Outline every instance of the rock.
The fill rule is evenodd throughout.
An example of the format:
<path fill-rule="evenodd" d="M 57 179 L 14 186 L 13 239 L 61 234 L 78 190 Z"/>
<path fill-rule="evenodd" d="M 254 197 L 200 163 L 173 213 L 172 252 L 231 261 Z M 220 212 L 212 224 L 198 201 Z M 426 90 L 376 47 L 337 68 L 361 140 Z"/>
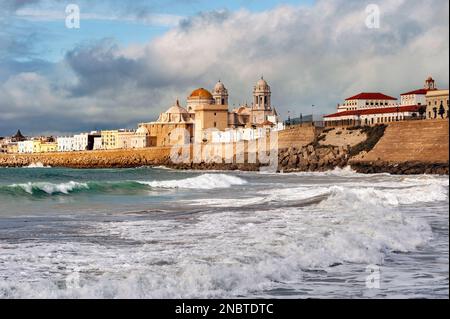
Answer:
<path fill-rule="evenodd" d="M 293 154 L 289 157 L 288 166 L 289 167 L 296 167 L 299 161 L 299 159 L 298 155 Z"/>

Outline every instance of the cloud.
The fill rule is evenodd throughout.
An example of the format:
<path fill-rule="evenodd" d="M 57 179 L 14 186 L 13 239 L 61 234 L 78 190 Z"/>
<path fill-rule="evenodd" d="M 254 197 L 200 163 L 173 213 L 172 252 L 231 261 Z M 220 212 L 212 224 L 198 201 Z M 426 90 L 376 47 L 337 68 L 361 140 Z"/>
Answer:
<path fill-rule="evenodd" d="M 100 21 L 104 20 L 109 21 L 117 21 L 135 23 L 141 23 L 150 26 L 172 27 L 177 25 L 184 18 L 178 15 L 160 14 L 148 13 L 144 15 L 142 13 L 132 14 L 100 14 L 92 12 L 88 12 L 80 11 L 80 17 L 83 21 L 90 20 L 96 20 Z M 66 14 L 64 10 L 46 10 L 30 8 L 16 10 L 17 17 L 28 20 L 35 21 L 64 21 L 66 18 Z"/>
<path fill-rule="evenodd" d="M 365 24 L 365 2 L 342 0 L 328 1 L 322 0 L 309 7 L 283 6 L 257 13 L 244 10 L 234 12 L 223 10 L 203 13 L 184 19 L 169 31 L 145 44 L 122 47 L 110 39 L 88 44 L 79 45 L 67 53 L 64 60 L 54 65 L 51 72 L 26 79 L 33 84 L 32 89 L 23 87 L 20 94 L 26 95 L 28 91 L 38 95 L 32 102 L 6 94 L 22 83 L 21 73 L 11 77 L 0 92 L 0 114 L 6 110 L 12 122 L 19 126 L 25 110 L 33 113 L 41 106 L 40 115 L 59 115 L 60 120 L 46 124 L 46 131 L 75 131 L 94 126 L 110 127 L 132 125 L 137 122 L 152 120 L 162 111 L 169 107 L 177 97 L 183 101 L 192 89 L 199 87 L 211 88 L 219 78 L 229 89 L 231 105 L 251 101 L 253 86 L 262 73 L 272 87 L 274 104 L 283 116 L 287 111 L 309 113 L 313 103 L 317 112 L 326 113 L 334 111 L 336 105 L 348 96 L 364 91 L 380 91 L 396 96 L 405 91 L 418 88 L 429 73 L 435 77 L 440 87 L 448 87 L 449 31 L 448 0 L 389 0 L 379 1 L 381 12 L 381 29 L 368 29 Z"/>

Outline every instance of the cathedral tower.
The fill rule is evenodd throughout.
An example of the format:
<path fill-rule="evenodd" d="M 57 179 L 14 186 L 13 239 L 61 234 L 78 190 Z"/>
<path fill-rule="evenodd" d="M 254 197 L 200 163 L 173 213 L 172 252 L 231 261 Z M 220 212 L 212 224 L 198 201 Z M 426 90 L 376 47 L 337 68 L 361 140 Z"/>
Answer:
<path fill-rule="evenodd" d="M 265 110 L 270 111 L 271 109 L 271 92 L 270 87 L 263 77 L 261 77 L 261 79 L 257 82 L 253 92 L 254 103 L 254 109 L 261 110 Z"/>
<path fill-rule="evenodd" d="M 223 83 L 219 80 L 217 84 L 215 86 L 213 90 L 213 95 L 212 93 L 216 105 L 228 105 L 228 91 L 225 87 Z"/>

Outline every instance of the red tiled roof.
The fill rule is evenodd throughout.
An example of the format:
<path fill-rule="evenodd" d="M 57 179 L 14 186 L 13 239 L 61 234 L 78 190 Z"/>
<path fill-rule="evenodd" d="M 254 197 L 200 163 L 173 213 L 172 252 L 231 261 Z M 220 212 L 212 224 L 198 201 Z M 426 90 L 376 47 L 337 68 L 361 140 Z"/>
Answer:
<path fill-rule="evenodd" d="M 359 94 L 346 99 L 346 101 L 351 100 L 398 100 L 395 98 L 381 93 L 375 92 L 377 93 L 361 93 Z"/>
<path fill-rule="evenodd" d="M 395 113 L 398 111 L 399 113 L 404 112 L 417 112 L 421 106 L 417 105 L 411 105 L 409 106 L 390 107 L 382 108 L 366 109 L 346 111 L 336 113 L 324 116 L 326 118 L 334 117 L 351 116 L 371 115 L 374 114 Z"/>
<path fill-rule="evenodd" d="M 420 89 L 405 93 L 401 94 L 401 96 L 408 95 L 414 95 L 412 94 L 419 95 L 426 95 L 428 91 L 433 91 L 435 90 L 426 89 L 422 88 L 424 89 Z"/>

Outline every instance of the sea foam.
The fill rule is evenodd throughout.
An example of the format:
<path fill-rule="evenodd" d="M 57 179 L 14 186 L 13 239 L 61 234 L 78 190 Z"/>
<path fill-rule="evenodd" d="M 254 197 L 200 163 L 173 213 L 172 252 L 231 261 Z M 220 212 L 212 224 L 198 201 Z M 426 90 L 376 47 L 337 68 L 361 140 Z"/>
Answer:
<path fill-rule="evenodd" d="M 209 189 L 226 188 L 230 187 L 234 185 L 243 185 L 247 183 L 245 180 L 239 177 L 223 174 L 205 174 L 189 178 L 176 180 L 154 181 L 136 181 L 139 183 L 155 188 L 171 188 L 194 189 Z"/>
<path fill-rule="evenodd" d="M 47 166 L 45 165 L 41 162 L 36 162 L 38 163 L 32 163 L 29 165 L 24 168 L 51 168 L 51 166 Z"/>

